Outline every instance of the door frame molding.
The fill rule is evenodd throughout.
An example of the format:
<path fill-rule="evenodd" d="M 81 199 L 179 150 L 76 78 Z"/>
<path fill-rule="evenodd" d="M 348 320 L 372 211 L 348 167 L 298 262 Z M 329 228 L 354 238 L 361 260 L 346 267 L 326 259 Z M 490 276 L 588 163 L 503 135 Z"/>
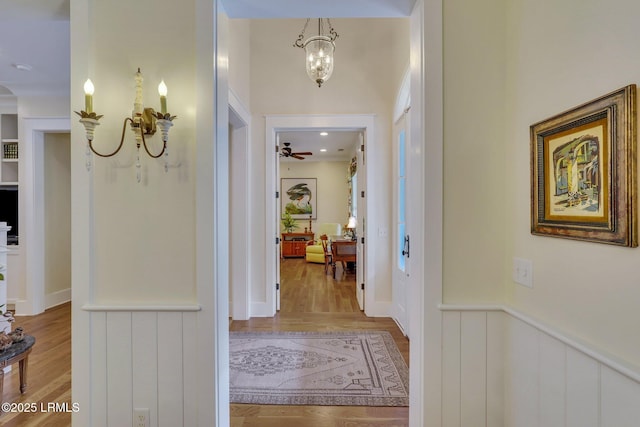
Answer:
<path fill-rule="evenodd" d="M 245 161 L 250 161 L 249 150 L 251 138 L 251 115 L 237 95 L 229 87 L 229 121 L 231 125 L 230 133 L 230 150 L 229 157 L 231 182 L 235 182 L 233 177 L 237 177 L 241 186 L 229 200 L 232 218 L 240 223 L 240 227 L 234 227 L 234 238 L 230 240 L 230 273 L 229 282 L 232 301 L 230 308 L 231 317 L 235 320 L 248 320 L 251 316 L 250 293 L 250 269 L 251 261 L 250 238 L 252 234 L 248 213 L 251 209 L 249 193 L 250 172 L 251 167 L 245 163 L 241 170 L 234 169 L 233 165 L 237 156 L 241 156 Z M 237 140 L 231 138 L 232 133 Z"/>
<path fill-rule="evenodd" d="M 46 308 L 44 271 L 45 267 L 44 232 L 45 225 L 44 210 L 44 155 L 45 133 L 71 133 L 70 117 L 56 118 L 19 118 L 19 134 L 23 135 L 20 146 L 22 147 L 20 155 L 23 160 L 20 165 L 19 174 L 19 219 L 21 224 L 20 249 L 25 265 L 26 300 L 19 300 L 15 301 L 16 312 L 22 315 L 35 315 L 43 312 Z"/>
<path fill-rule="evenodd" d="M 270 317 L 276 314 L 276 292 L 275 285 L 280 262 L 278 254 L 279 245 L 271 244 L 279 235 L 279 222 L 276 217 L 276 203 L 275 192 L 280 191 L 276 167 L 277 155 L 276 150 L 269 147 L 275 147 L 277 140 L 277 133 L 283 131 L 309 130 L 315 128 L 358 131 L 362 130 L 365 134 L 365 144 L 375 139 L 375 116 L 366 114 L 326 115 L 269 115 L 265 116 L 266 122 L 265 144 L 267 149 L 265 159 L 265 182 L 266 242 L 265 260 L 267 281 L 265 313 L 251 313 L 252 316 L 261 316 Z M 373 276 L 373 268 L 375 264 L 369 257 L 370 251 L 365 251 L 365 264 L 366 268 L 364 273 L 365 287 L 365 314 L 370 315 L 376 315 L 374 290 L 370 288 L 368 278 Z M 366 212 L 370 212 L 371 197 L 365 198 Z M 369 224 L 369 229 L 377 229 L 377 224 Z M 367 169 L 370 162 L 365 162 L 365 176 L 367 176 Z M 370 241 L 365 232 L 365 242 Z"/>

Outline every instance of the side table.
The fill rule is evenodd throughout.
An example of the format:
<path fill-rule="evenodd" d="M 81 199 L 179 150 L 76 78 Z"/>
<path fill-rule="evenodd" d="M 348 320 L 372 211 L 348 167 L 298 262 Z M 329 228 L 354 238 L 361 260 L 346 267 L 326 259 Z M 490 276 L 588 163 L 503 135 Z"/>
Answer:
<path fill-rule="evenodd" d="M 26 391 L 27 383 L 27 368 L 29 355 L 35 342 L 35 337 L 26 334 L 24 338 L 21 342 L 15 343 L 10 347 L 0 353 L 0 403 L 2 403 L 4 375 L 4 368 L 14 363 L 19 362 L 20 390 L 22 394 Z"/>

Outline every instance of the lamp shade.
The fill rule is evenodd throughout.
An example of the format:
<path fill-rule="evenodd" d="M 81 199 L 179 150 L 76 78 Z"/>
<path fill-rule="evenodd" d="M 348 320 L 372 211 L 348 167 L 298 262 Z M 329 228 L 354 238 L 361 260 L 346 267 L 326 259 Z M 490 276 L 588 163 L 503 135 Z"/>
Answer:
<path fill-rule="evenodd" d="M 333 54 L 334 56 L 335 45 L 331 38 L 326 36 L 319 35 L 308 38 L 304 44 L 306 63 L 306 71 L 309 77 L 321 87 L 322 83 L 329 79 L 333 72 L 334 65 Z"/>
<path fill-rule="evenodd" d="M 352 229 L 356 228 L 356 218 L 352 216 L 351 218 L 350 216 L 347 226 L 348 229 Z"/>

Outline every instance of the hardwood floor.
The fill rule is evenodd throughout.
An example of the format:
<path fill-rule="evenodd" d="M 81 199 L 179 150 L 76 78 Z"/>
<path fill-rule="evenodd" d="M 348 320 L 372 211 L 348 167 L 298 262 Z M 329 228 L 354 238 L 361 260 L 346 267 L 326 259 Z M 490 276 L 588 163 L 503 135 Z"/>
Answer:
<path fill-rule="evenodd" d="M 5 375 L 3 401 L 19 404 L 35 404 L 37 409 L 34 413 L 22 412 L 3 413 L 0 417 L 0 425 L 4 427 L 34 427 L 38 426 L 59 427 L 71 426 L 71 412 L 60 412 L 65 404 L 71 410 L 71 311 L 70 302 L 48 310 L 37 316 L 17 316 L 12 328 L 22 326 L 27 334 L 32 335 L 37 339 L 30 356 L 28 364 L 27 391 L 21 395 L 19 388 L 20 383 L 18 365 L 14 364 L 11 372 Z M 58 410 L 46 412 L 49 403 L 58 404 Z"/>
<path fill-rule="evenodd" d="M 364 329 L 389 331 L 392 335 L 407 364 L 409 360 L 409 343 L 392 319 L 388 318 L 368 318 L 359 310 L 355 296 L 355 275 L 351 273 L 343 273 L 339 266 L 335 281 L 330 273 L 324 274 L 324 265 L 306 263 L 303 259 L 289 258 L 281 262 L 281 311 L 273 318 L 253 318 L 247 321 L 231 321 L 230 331 L 327 331 Z M 393 427 L 408 426 L 409 407 L 318 406 L 250 405 L 244 404 L 231 404 L 231 427 L 296 427 L 300 426 L 321 427 Z"/>

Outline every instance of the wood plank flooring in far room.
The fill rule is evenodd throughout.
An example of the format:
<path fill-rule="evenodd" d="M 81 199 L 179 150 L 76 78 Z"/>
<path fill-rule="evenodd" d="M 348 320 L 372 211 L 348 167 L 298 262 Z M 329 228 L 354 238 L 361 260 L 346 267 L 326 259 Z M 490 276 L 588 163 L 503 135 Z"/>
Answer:
<path fill-rule="evenodd" d="M 35 413 L 25 412 L 13 412 L 0 414 L 0 425 L 4 427 L 67 427 L 71 425 L 71 412 L 46 412 L 48 403 L 59 404 L 57 411 L 63 410 L 64 403 L 71 411 L 71 303 L 65 303 L 36 316 L 17 316 L 12 328 L 22 326 L 26 333 L 35 337 L 36 341 L 28 360 L 27 391 L 21 395 L 18 364 L 12 365 L 12 372 L 5 374 L 4 383 L 3 401 L 19 404 L 36 404 L 38 409 Z M 41 404 L 46 410 L 41 412 Z"/>
<path fill-rule="evenodd" d="M 355 295 L 355 274 L 343 271 L 339 265 L 335 281 L 330 272 L 324 274 L 324 264 L 306 263 L 302 258 L 286 258 L 281 265 L 281 311 L 273 318 L 253 318 L 247 321 L 231 321 L 230 331 L 315 331 L 372 330 L 387 331 L 391 333 L 406 363 L 409 361 L 409 342 L 391 318 L 371 318 L 366 316 L 359 310 Z M 401 427 L 408 426 L 409 407 L 323 406 L 299 406 L 231 404 L 231 427 L 297 427 L 301 426 L 318 427 Z"/>

